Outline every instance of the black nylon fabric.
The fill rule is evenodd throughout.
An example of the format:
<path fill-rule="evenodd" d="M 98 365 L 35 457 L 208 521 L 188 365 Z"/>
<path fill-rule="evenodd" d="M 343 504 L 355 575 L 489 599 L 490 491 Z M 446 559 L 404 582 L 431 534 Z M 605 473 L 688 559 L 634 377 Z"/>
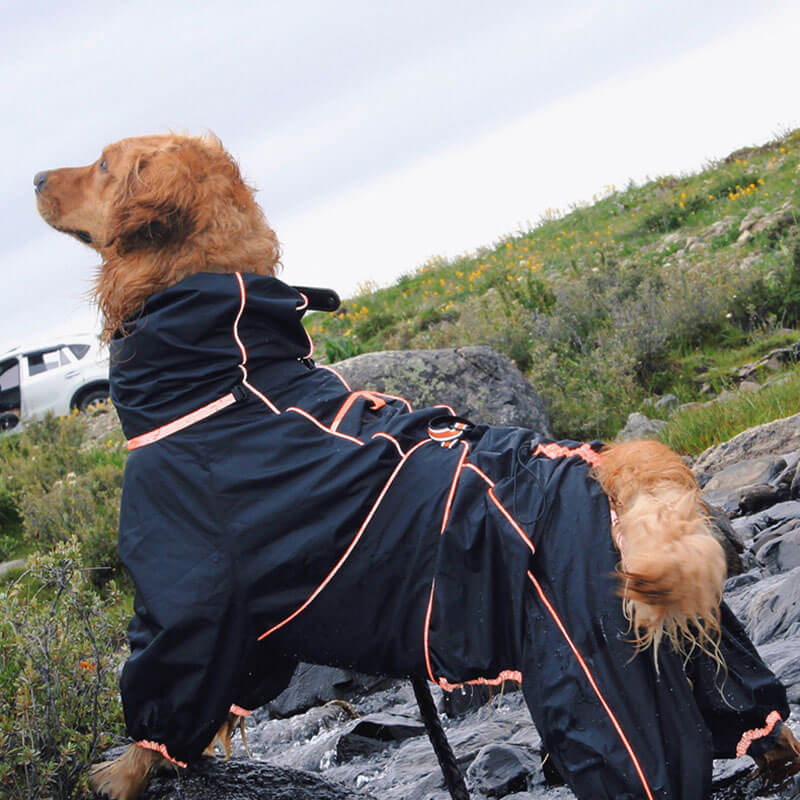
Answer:
<path fill-rule="evenodd" d="M 687 686 L 678 656 L 664 652 L 670 662 L 657 679 L 649 656 L 636 657 L 637 671 L 620 671 L 633 654 L 610 575 L 614 568 L 608 503 L 582 458 L 533 455 L 537 445 L 548 443 L 531 430 L 476 425 L 448 448 L 428 438 L 428 424 L 449 411 L 439 407 L 412 412 L 402 400 L 376 395 L 354 395 L 337 375 L 308 361 L 310 343 L 300 322 L 305 299 L 278 279 L 251 275 L 197 274 L 154 296 L 112 343 L 111 394 L 129 439 L 168 423 L 238 388 L 238 402 L 177 433 L 131 452 L 126 465 L 120 521 L 119 551 L 137 586 L 130 655 L 120 682 L 130 736 L 164 745 L 175 760 L 196 760 L 233 704 L 255 709 L 284 690 L 298 660 L 348 667 L 372 674 L 431 676 L 441 684 L 495 677 L 505 670 L 524 670 L 526 698 L 566 778 L 579 796 L 596 797 L 595 786 L 625 786 L 629 797 L 647 796 L 619 736 L 576 663 L 565 638 L 532 589 L 531 575 L 538 578 L 615 705 L 647 704 L 655 694 L 667 710 L 677 684 Z M 645 774 L 654 776 L 654 797 L 700 797 L 676 788 L 705 772 L 707 730 L 698 722 L 695 734 L 674 730 L 687 715 L 677 710 L 652 717 L 623 712 L 631 740 L 642 745 Z M 675 767 L 660 763 L 648 742 L 684 736 Z M 773 692 L 741 692 L 759 720 L 763 704 L 780 698 L 780 687 L 764 666 Z M 547 675 L 548 695 L 539 697 L 528 676 Z M 577 734 L 584 750 L 569 750 Z M 759 657 L 740 647 L 745 660 Z"/>

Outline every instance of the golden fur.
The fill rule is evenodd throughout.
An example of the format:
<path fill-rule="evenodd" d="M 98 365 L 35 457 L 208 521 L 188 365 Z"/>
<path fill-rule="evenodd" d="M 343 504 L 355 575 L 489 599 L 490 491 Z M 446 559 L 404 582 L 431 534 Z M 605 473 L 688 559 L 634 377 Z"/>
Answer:
<path fill-rule="evenodd" d="M 714 651 L 719 628 L 719 606 L 727 570 L 724 552 L 712 533 L 695 478 L 689 469 L 674 452 L 660 442 L 644 440 L 608 446 L 603 450 L 600 464 L 595 470 L 595 476 L 608 496 L 618 515 L 614 537 L 620 550 L 620 594 L 638 646 L 643 649 L 653 644 L 655 652 L 665 634 L 679 651 L 695 644 Z"/>
<path fill-rule="evenodd" d="M 63 232 L 72 233 L 101 254 L 102 261 L 94 293 L 105 320 L 101 337 L 107 342 L 126 318 L 139 312 L 149 296 L 196 272 L 246 272 L 274 275 L 280 256 L 279 242 L 254 199 L 254 190 L 244 182 L 237 165 L 216 137 L 192 137 L 169 134 L 125 139 L 106 147 L 95 162 L 83 167 L 50 170 L 37 196 L 38 210 L 47 223 Z"/>
<path fill-rule="evenodd" d="M 169 134 L 122 140 L 105 148 L 97 161 L 85 167 L 54 170 L 37 176 L 37 201 L 41 215 L 53 227 L 76 236 L 100 253 L 102 260 L 94 293 L 104 317 L 103 338 L 108 341 L 126 318 L 139 312 L 148 297 L 194 273 L 204 271 L 274 274 L 279 258 L 279 244 L 234 162 L 215 137 L 197 138 Z M 621 596 L 638 645 L 655 647 L 665 635 L 680 648 L 684 639 L 704 645 L 718 630 L 718 610 L 726 564 L 721 547 L 712 536 L 693 475 L 673 452 L 657 442 L 636 442 L 607 447 L 594 474 L 620 514 L 615 536 L 621 550 Z M 95 789 L 122 800 L 134 798 L 147 782 L 148 773 L 164 762 L 161 755 L 134 745 L 120 759 L 93 767 L 92 780 Z M 215 738 L 229 754 L 229 739 L 238 720 L 227 719 Z"/>

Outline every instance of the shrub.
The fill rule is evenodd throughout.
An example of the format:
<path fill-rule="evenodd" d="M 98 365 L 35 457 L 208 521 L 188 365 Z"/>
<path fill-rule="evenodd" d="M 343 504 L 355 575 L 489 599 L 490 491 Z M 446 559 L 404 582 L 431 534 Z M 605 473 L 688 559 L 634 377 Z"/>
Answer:
<path fill-rule="evenodd" d="M 121 435 L 99 447 L 87 447 L 85 440 L 85 419 L 76 416 L 60 420 L 50 415 L 18 435 L 2 441 L 0 449 L 0 508 L 5 507 L 11 524 L 0 529 L 5 534 L 0 545 L 10 556 L 15 551 L 49 548 L 74 536 L 78 539 L 83 565 L 93 568 L 92 581 L 100 586 L 115 576 L 125 582 L 129 580 L 122 570 L 116 547 L 123 467 L 126 453 Z M 12 526 L 15 518 L 19 521 L 16 528 Z"/>
<path fill-rule="evenodd" d="M 87 768 L 120 732 L 121 715 L 114 666 L 123 645 L 124 611 L 114 585 L 102 599 L 79 566 L 81 555 L 76 539 L 58 545 L 51 555 L 30 557 L 28 570 L 0 594 L 0 795 L 15 800 L 67 799 L 82 796 L 87 792 Z"/>

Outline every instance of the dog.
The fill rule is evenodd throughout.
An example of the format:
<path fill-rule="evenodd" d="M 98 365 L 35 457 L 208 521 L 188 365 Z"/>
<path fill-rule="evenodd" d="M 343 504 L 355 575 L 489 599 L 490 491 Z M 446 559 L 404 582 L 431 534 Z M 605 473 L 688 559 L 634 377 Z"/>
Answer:
<path fill-rule="evenodd" d="M 216 138 L 169 134 L 125 139 L 105 148 L 91 165 L 36 173 L 34 183 L 39 213 L 48 224 L 92 247 L 102 258 L 93 293 L 104 318 L 101 337 L 113 347 L 112 392 L 132 451 L 126 469 L 119 547 L 137 585 L 136 615 L 130 627 L 132 654 L 121 681 L 126 720 L 135 742 L 120 759 L 93 768 L 93 787 L 113 798 L 135 799 L 153 770 L 170 762 L 184 766 L 218 740 L 225 748 L 242 717 L 284 689 L 299 658 L 389 674 L 425 676 L 446 690 L 471 682 L 519 680 L 537 726 L 558 770 L 579 797 L 700 797 L 709 791 L 711 754 L 747 752 L 774 774 L 800 770 L 800 748 L 783 722 L 788 714 L 785 694 L 721 601 L 726 564 L 691 472 L 665 445 L 648 440 L 604 447 L 551 441 L 530 431 L 474 426 L 444 407 L 414 412 L 403 398 L 351 389 L 341 377 L 311 361 L 312 347 L 299 321 L 309 299 L 277 279 L 280 245 L 237 166 Z M 722 667 L 745 659 L 748 669 L 729 671 L 723 686 L 717 679 Z M 748 680 L 762 687 L 748 702 Z"/>

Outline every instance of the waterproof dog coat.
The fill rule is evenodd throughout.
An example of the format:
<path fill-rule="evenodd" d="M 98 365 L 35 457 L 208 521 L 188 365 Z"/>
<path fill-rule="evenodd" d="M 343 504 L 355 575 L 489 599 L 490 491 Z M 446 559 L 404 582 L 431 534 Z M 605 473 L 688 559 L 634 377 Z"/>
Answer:
<path fill-rule="evenodd" d="M 241 710 L 264 704 L 285 688 L 299 659 L 393 676 L 425 676 L 447 690 L 467 681 L 522 680 L 526 698 L 557 766 L 581 797 L 699 797 L 710 773 L 709 720 L 704 721 L 678 658 L 665 647 L 659 677 L 649 656 L 633 657 L 612 576 L 618 556 L 612 543 L 608 500 L 588 474 L 598 455 L 590 445 L 547 441 L 531 430 L 469 425 L 444 406 L 414 412 L 402 398 L 351 389 L 335 372 L 311 362 L 311 344 L 300 321 L 308 299 L 275 278 L 238 274 L 196 274 L 150 298 L 142 312 L 112 342 L 112 395 L 131 449 L 125 470 L 119 550 L 136 583 L 135 615 L 129 630 L 131 652 L 120 681 L 127 723 L 133 738 L 181 763 L 198 758 L 233 703 Z M 720 724 L 732 747 L 746 728 L 760 728 L 768 711 L 787 712 L 778 684 L 760 661 L 736 710 L 736 730 Z"/>

